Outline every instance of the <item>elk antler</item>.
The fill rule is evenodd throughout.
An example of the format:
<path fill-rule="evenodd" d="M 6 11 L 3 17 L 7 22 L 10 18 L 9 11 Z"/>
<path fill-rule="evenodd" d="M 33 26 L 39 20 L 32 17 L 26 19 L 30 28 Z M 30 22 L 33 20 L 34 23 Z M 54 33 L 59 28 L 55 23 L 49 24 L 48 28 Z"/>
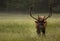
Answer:
<path fill-rule="evenodd" d="M 49 10 L 49 15 L 44 19 L 47 19 L 52 16 L 52 7 L 50 3 Z"/>
<path fill-rule="evenodd" d="M 32 13 L 31 10 L 32 12 L 32 7 L 29 7 L 29 11 L 30 15 L 33 19 L 38 20 L 34 17 L 33 17 L 31 13 Z"/>

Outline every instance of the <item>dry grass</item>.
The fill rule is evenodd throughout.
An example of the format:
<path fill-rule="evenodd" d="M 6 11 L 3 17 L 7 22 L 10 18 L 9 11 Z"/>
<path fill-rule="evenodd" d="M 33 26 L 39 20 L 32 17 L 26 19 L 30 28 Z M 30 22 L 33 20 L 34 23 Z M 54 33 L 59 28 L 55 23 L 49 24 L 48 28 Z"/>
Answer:
<path fill-rule="evenodd" d="M 16 15 L 12 14 L 14 15 L 10 14 L 12 15 L 6 14 L 7 15 L 2 14 L 1 16 L 0 14 L 0 41 L 60 41 L 59 37 L 60 39 L 60 22 L 59 24 L 60 20 L 59 16 L 60 16 L 59 14 L 56 15 L 55 13 L 54 16 L 50 18 L 46 21 L 48 21 L 48 24 L 46 28 L 46 37 L 42 36 L 39 37 L 36 33 L 36 30 L 34 20 L 28 15 L 20 15 L 22 14 L 18 15 Z M 23 16 L 24 16 L 24 17 L 23 18 Z"/>

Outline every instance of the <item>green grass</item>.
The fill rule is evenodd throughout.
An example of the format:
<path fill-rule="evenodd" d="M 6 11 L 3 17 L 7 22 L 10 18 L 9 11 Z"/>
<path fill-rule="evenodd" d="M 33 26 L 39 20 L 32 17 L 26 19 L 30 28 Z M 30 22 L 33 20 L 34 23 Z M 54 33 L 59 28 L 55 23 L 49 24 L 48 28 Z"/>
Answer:
<path fill-rule="evenodd" d="M 60 15 L 58 14 L 53 14 L 53 16 L 46 21 L 48 21 L 46 29 L 46 37 L 41 36 L 39 37 L 36 32 L 35 23 L 34 21 L 36 21 L 30 17 L 30 16 L 26 14 L 27 15 L 21 14 L 14 14 L 16 15 L 12 14 L 0 14 L 0 41 L 60 41 L 60 22 L 59 24 L 60 20 Z M 45 15 L 47 16 L 48 15 L 44 14 Z M 42 15 L 43 15 L 43 14 L 39 14 Z M 35 16 L 36 16 L 36 15 L 35 14 Z"/>

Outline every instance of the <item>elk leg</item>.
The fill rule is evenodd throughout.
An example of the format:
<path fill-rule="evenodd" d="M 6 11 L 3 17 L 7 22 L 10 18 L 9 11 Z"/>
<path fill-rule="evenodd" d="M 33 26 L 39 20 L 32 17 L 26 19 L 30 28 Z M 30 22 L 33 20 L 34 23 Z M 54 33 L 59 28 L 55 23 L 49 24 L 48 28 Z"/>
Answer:
<path fill-rule="evenodd" d="M 37 27 L 37 33 L 38 35 L 41 34 L 41 29 L 40 31 L 39 27 Z"/>
<path fill-rule="evenodd" d="M 45 28 L 43 28 L 42 31 L 43 35 L 45 35 Z"/>

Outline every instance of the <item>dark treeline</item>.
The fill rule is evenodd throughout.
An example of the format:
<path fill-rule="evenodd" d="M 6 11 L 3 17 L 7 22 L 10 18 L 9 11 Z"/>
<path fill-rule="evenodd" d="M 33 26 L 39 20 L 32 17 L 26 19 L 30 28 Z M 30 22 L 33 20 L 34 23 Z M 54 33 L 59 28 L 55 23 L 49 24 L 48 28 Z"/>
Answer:
<path fill-rule="evenodd" d="M 29 11 L 28 10 L 32 3 L 33 11 L 38 12 L 48 12 L 49 6 L 49 4 L 51 4 L 53 9 L 53 13 L 54 12 L 60 13 L 60 0 L 0 0 L 0 11 L 23 11 L 21 12 L 25 11 Z"/>

